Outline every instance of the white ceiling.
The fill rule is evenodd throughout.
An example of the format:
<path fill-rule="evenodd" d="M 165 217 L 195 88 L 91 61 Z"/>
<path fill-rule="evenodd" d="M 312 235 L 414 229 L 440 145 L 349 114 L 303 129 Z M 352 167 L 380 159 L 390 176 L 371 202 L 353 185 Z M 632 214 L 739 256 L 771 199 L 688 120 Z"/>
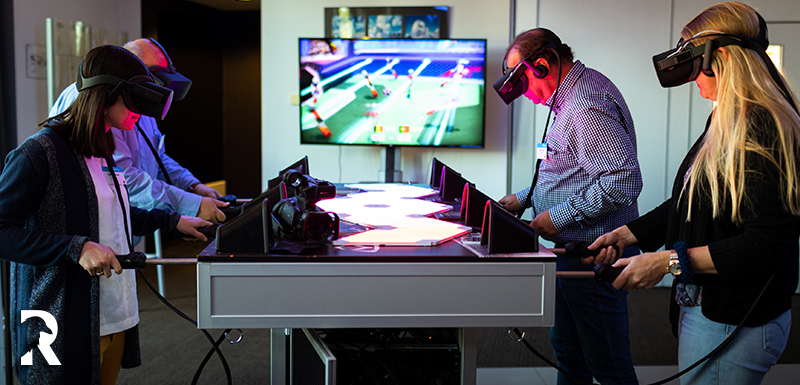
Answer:
<path fill-rule="evenodd" d="M 261 0 L 246 1 L 228 0 L 188 0 L 205 6 L 206 6 L 220 10 L 227 11 L 242 11 L 259 10 L 260 6 Z"/>

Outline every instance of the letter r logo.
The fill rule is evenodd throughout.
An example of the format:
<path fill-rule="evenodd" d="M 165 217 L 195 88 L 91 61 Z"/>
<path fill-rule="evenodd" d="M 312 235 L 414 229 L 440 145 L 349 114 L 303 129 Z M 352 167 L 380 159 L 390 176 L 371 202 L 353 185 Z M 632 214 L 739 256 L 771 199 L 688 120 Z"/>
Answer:
<path fill-rule="evenodd" d="M 52 331 L 52 334 L 44 332 L 40 332 L 38 342 L 31 347 L 31 350 L 21 357 L 21 365 L 33 365 L 33 349 L 38 348 L 46 360 L 49 365 L 62 365 L 50 346 L 55 340 L 58 333 L 58 325 L 56 319 L 48 312 L 37 310 L 21 310 L 21 323 L 24 323 L 28 318 L 35 317 L 42 319 L 47 327 Z"/>

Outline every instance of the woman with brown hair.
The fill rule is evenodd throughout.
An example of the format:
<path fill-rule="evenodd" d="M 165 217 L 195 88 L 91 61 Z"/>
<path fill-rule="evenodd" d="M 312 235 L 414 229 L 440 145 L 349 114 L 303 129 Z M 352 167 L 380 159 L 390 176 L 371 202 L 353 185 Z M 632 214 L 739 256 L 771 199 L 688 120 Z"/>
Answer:
<path fill-rule="evenodd" d="M 11 306 L 12 347 L 17 375 L 22 384 L 114 384 L 121 366 L 126 368 L 140 365 L 138 338 L 138 307 L 134 272 L 123 270 L 115 255 L 132 253 L 131 235 L 145 235 L 159 229 L 178 231 L 198 239 L 206 239 L 195 228 L 211 224 L 200 219 L 158 210 L 147 211 L 129 206 L 123 173 L 115 168 L 111 156 L 115 147 L 110 129 L 131 130 L 141 114 L 165 114 L 171 101 L 171 91 L 156 85 L 143 63 L 126 49 L 114 46 L 101 46 L 90 51 L 78 67 L 79 97 L 65 112 L 41 124 L 43 128 L 8 155 L 0 182 L 0 258 L 11 261 Z M 21 317 L 22 311 L 47 312 L 56 322 L 58 331 L 48 327 L 42 317 Z M 61 365 L 52 365 L 46 352 L 52 352 Z M 52 341 L 48 347 L 40 346 L 40 341 Z"/>

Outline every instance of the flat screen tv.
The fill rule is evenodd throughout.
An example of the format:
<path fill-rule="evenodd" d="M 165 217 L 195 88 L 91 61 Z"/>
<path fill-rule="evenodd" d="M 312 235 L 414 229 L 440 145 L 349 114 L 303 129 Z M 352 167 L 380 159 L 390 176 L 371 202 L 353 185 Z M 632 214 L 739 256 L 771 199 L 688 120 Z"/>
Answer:
<path fill-rule="evenodd" d="M 302 144 L 338 144 L 404 146 L 483 147 L 485 126 L 485 81 L 486 39 L 457 39 L 435 40 L 409 39 L 343 39 L 299 38 L 300 89 L 300 123 Z"/>

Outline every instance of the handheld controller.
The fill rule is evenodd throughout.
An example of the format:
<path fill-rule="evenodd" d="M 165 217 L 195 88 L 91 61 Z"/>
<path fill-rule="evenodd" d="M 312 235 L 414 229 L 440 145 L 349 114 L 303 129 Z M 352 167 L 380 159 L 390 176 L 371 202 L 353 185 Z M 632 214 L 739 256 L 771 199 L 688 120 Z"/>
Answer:
<path fill-rule="evenodd" d="M 597 256 L 602 248 L 591 250 L 588 249 L 588 244 L 581 242 L 573 242 L 565 245 L 565 254 L 568 258 L 580 260 L 589 257 Z M 594 270 L 595 274 L 595 281 L 612 282 L 618 277 L 622 270 L 622 268 L 614 267 L 608 264 L 601 264 L 595 266 Z M 620 249 L 615 245 L 611 245 L 619 256 L 620 254 Z"/>
<path fill-rule="evenodd" d="M 197 231 L 204 235 L 209 240 L 214 239 L 216 236 L 216 231 L 219 226 L 218 224 L 211 224 L 213 225 L 197 228 Z"/>
<path fill-rule="evenodd" d="M 205 236 L 209 240 L 214 239 L 216 235 L 216 231 L 220 224 L 212 224 L 212 225 L 196 228 L 196 230 Z M 188 238 L 193 238 L 195 237 L 187 234 L 176 230 L 176 231 L 181 237 Z"/>
<path fill-rule="evenodd" d="M 146 265 L 146 261 L 147 257 L 144 253 L 139 251 L 134 252 L 129 254 L 123 255 L 115 255 L 120 264 L 123 269 L 143 269 Z"/>

